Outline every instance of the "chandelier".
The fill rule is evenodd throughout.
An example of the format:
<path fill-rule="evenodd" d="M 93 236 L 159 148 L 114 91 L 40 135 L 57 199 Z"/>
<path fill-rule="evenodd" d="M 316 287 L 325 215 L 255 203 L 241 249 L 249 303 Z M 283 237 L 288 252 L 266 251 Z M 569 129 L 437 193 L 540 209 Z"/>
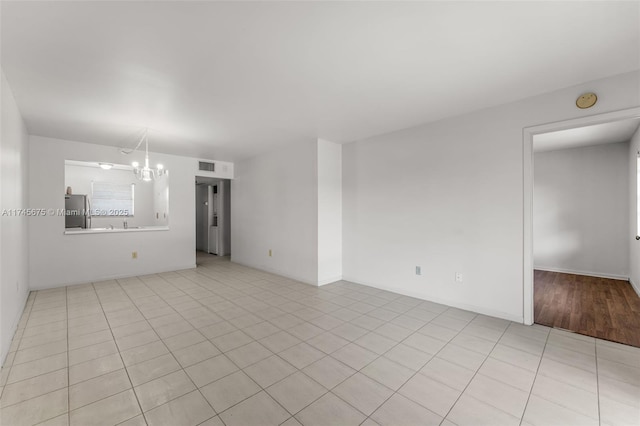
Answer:
<path fill-rule="evenodd" d="M 140 164 L 136 161 L 131 162 L 133 169 L 133 173 L 137 179 L 146 182 L 154 180 L 167 173 L 167 171 L 162 164 L 157 164 L 155 169 L 149 166 L 148 139 L 148 130 L 146 127 L 138 143 L 135 148 L 129 150 L 125 149 L 121 149 L 121 153 L 128 155 L 136 151 L 144 141 L 145 147 L 145 159 L 144 166 L 140 168 Z"/>

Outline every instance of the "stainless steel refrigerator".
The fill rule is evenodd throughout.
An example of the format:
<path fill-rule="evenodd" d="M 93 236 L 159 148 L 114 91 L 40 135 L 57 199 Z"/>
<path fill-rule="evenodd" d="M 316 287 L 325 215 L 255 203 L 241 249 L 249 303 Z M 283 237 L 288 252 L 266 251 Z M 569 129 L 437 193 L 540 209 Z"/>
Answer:
<path fill-rule="evenodd" d="M 87 200 L 87 195 L 73 194 L 75 195 L 65 195 L 65 228 L 87 228 L 88 207 Z"/>

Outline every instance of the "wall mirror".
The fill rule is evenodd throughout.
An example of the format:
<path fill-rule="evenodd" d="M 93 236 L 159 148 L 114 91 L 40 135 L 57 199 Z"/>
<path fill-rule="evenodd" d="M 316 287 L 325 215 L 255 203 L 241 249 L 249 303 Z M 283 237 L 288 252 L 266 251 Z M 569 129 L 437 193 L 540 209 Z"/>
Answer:
<path fill-rule="evenodd" d="M 168 184 L 169 174 L 167 170 L 163 169 L 146 180 L 139 179 L 132 166 L 108 163 L 65 160 L 65 234 L 78 233 L 122 232 L 169 229 L 169 188 Z"/>

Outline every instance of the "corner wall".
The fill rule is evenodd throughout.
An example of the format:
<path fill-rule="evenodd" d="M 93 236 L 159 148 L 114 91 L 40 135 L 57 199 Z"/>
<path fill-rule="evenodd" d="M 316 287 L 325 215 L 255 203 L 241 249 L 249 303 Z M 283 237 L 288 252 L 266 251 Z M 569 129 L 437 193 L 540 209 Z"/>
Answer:
<path fill-rule="evenodd" d="M 318 177 L 318 285 L 328 284 L 342 279 L 342 145 L 320 139 L 317 143 L 318 155 L 317 163 Z"/>
<path fill-rule="evenodd" d="M 638 71 L 592 82 L 512 103 L 348 144 L 343 146 L 343 261 L 344 279 L 515 321 L 523 322 L 523 196 L 523 128 L 532 126 L 640 106 L 640 75 Z M 585 111 L 575 108 L 575 98 L 587 91 L 597 92 L 600 100 L 596 106 Z M 455 283 L 455 272 L 463 273 L 463 283 Z M 421 266 L 423 275 L 415 275 L 415 266 Z"/>
<path fill-rule="evenodd" d="M 318 284 L 318 206 L 317 145 L 314 141 L 288 145 L 284 148 L 251 158 L 235 164 L 235 178 L 231 183 L 231 261 L 275 273 L 313 285 Z"/>
<path fill-rule="evenodd" d="M 28 229 L 27 216 L 7 214 L 1 214 L 0 225 L 0 366 L 4 363 L 7 354 L 29 292 L 28 279 Z M 28 203 L 27 195 L 28 169 L 28 137 L 26 129 L 12 92 L 5 77 L 2 72 L 0 90 L 1 104 L 0 175 L 0 208 L 2 212 L 26 208 Z"/>
<path fill-rule="evenodd" d="M 533 219 L 534 265 L 535 269 L 579 274 L 626 280 L 629 276 L 629 143 L 625 142 L 534 153 L 534 188 Z"/>

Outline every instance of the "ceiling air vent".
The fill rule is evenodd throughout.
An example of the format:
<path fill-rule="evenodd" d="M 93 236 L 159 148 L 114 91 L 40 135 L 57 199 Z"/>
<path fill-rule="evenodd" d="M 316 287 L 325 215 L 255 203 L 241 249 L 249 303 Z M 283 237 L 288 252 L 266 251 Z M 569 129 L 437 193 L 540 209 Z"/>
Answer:
<path fill-rule="evenodd" d="M 205 162 L 200 161 L 199 164 L 199 170 L 202 171 L 214 172 L 215 170 L 215 163 Z"/>

